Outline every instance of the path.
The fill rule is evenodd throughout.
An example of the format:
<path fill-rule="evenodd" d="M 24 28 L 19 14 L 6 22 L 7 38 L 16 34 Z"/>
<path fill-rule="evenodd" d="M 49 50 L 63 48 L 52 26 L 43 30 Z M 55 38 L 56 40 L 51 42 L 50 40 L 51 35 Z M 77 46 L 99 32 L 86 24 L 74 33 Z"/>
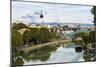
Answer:
<path fill-rule="evenodd" d="M 28 52 L 33 51 L 31 50 L 36 49 L 44 46 L 51 45 L 58 45 L 68 42 L 68 40 L 55 40 L 57 41 L 45 43 L 36 45 L 35 47 L 33 44 L 33 46 L 22 48 L 21 51 Z"/>

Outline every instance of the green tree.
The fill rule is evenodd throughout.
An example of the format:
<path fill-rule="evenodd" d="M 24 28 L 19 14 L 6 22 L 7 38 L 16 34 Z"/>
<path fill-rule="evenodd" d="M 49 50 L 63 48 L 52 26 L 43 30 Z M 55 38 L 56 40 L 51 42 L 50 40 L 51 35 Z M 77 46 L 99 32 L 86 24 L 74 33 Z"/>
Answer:
<path fill-rule="evenodd" d="M 13 23 L 12 28 L 12 29 L 19 30 L 23 28 L 27 28 L 29 27 L 22 23 Z"/>
<path fill-rule="evenodd" d="M 96 6 L 92 6 L 94 7 L 91 9 L 91 12 L 94 17 L 94 21 L 93 22 L 95 27 L 96 23 Z"/>
<path fill-rule="evenodd" d="M 50 39 L 56 39 L 57 37 L 55 32 L 50 32 Z"/>
<path fill-rule="evenodd" d="M 23 46 L 23 42 L 22 35 L 20 33 L 15 30 L 12 30 L 12 48 L 15 49 L 21 46 L 22 44 Z"/>
<path fill-rule="evenodd" d="M 91 43 L 96 43 L 96 31 L 91 31 L 89 34 L 89 38 Z"/>
<path fill-rule="evenodd" d="M 37 44 L 39 43 L 39 39 L 38 41 L 39 37 L 40 33 L 39 34 L 39 29 L 37 28 L 31 28 L 30 30 L 32 37 L 32 41 L 31 39 L 32 43 Z"/>
<path fill-rule="evenodd" d="M 28 44 L 29 45 L 32 39 L 32 32 L 31 32 L 27 30 L 23 33 L 23 40 L 24 44 Z"/>
<path fill-rule="evenodd" d="M 32 37 L 33 39 L 37 39 L 38 34 L 39 35 L 38 31 L 39 33 L 39 29 L 37 28 L 31 28 L 30 31 L 32 33 Z"/>
<path fill-rule="evenodd" d="M 50 33 L 48 29 L 46 28 L 40 28 L 39 33 L 38 32 L 39 36 L 38 40 L 43 43 L 46 42 L 48 42 L 50 39 Z"/>

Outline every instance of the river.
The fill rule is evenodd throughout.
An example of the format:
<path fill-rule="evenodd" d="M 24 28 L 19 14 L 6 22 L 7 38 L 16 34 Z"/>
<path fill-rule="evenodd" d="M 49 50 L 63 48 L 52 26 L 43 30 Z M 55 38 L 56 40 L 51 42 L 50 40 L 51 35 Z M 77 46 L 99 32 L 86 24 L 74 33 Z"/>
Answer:
<path fill-rule="evenodd" d="M 49 53 L 47 52 L 47 53 L 43 53 L 41 54 L 41 53 L 38 54 L 38 53 L 36 55 L 37 56 L 37 60 L 36 57 L 33 55 L 34 57 L 32 58 L 32 54 L 30 58 L 32 58 L 31 60 L 28 61 L 24 60 L 24 65 L 31 65 L 31 64 L 46 64 L 46 63 L 80 62 L 80 61 L 84 61 L 83 56 L 84 55 L 84 51 L 81 52 L 77 52 L 75 51 L 75 47 L 73 47 L 71 45 L 75 46 L 74 43 L 65 44 L 58 47 L 58 46 L 54 46 L 58 48 L 55 48 L 55 50 L 53 49 L 53 51 L 52 50 Z M 45 59 L 45 58 L 47 58 L 46 60 L 43 60 L 43 58 Z M 44 49 L 43 52 L 44 52 Z M 48 58 L 47 57 L 48 56 Z M 34 53 L 33 53 L 34 54 Z M 47 56 L 46 55 L 47 55 Z M 49 56 L 48 55 L 49 55 Z M 34 59 L 33 58 L 34 58 Z M 41 60 L 42 59 L 42 60 Z"/>

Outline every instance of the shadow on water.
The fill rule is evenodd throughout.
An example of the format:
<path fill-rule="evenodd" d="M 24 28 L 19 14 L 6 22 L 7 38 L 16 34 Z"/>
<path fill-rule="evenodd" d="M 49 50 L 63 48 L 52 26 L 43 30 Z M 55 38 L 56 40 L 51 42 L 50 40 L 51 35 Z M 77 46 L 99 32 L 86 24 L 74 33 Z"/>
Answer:
<path fill-rule="evenodd" d="M 21 52 L 23 51 L 17 52 L 15 52 L 15 56 L 13 53 L 12 63 L 13 62 L 12 64 L 17 66 L 24 65 L 25 62 L 35 61 L 39 60 L 39 61 L 43 62 L 48 60 L 51 54 L 51 52 L 56 51 L 59 46 L 60 45 L 54 45 L 50 46 L 47 46 L 36 49 L 35 49 L 32 51 L 27 53 Z"/>
<path fill-rule="evenodd" d="M 44 46 L 46 47 L 42 47 L 38 49 L 36 49 L 28 53 L 27 53 L 24 55 L 23 56 L 26 61 L 29 61 L 32 60 L 30 61 L 35 60 L 33 61 L 38 60 L 43 61 L 47 61 L 50 56 L 50 53 L 54 51 L 56 51 L 56 50 L 58 46 Z"/>

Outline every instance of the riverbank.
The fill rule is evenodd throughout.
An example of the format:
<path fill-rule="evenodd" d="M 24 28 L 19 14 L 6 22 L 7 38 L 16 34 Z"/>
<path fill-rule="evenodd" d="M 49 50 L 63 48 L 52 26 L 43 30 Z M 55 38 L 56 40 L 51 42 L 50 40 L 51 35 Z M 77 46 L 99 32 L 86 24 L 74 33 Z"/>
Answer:
<path fill-rule="evenodd" d="M 55 41 L 49 42 L 47 43 L 39 44 L 28 47 L 23 48 L 19 51 L 29 52 L 35 49 L 40 48 L 44 46 L 54 45 L 58 45 L 68 42 L 68 40 L 57 40 Z"/>

